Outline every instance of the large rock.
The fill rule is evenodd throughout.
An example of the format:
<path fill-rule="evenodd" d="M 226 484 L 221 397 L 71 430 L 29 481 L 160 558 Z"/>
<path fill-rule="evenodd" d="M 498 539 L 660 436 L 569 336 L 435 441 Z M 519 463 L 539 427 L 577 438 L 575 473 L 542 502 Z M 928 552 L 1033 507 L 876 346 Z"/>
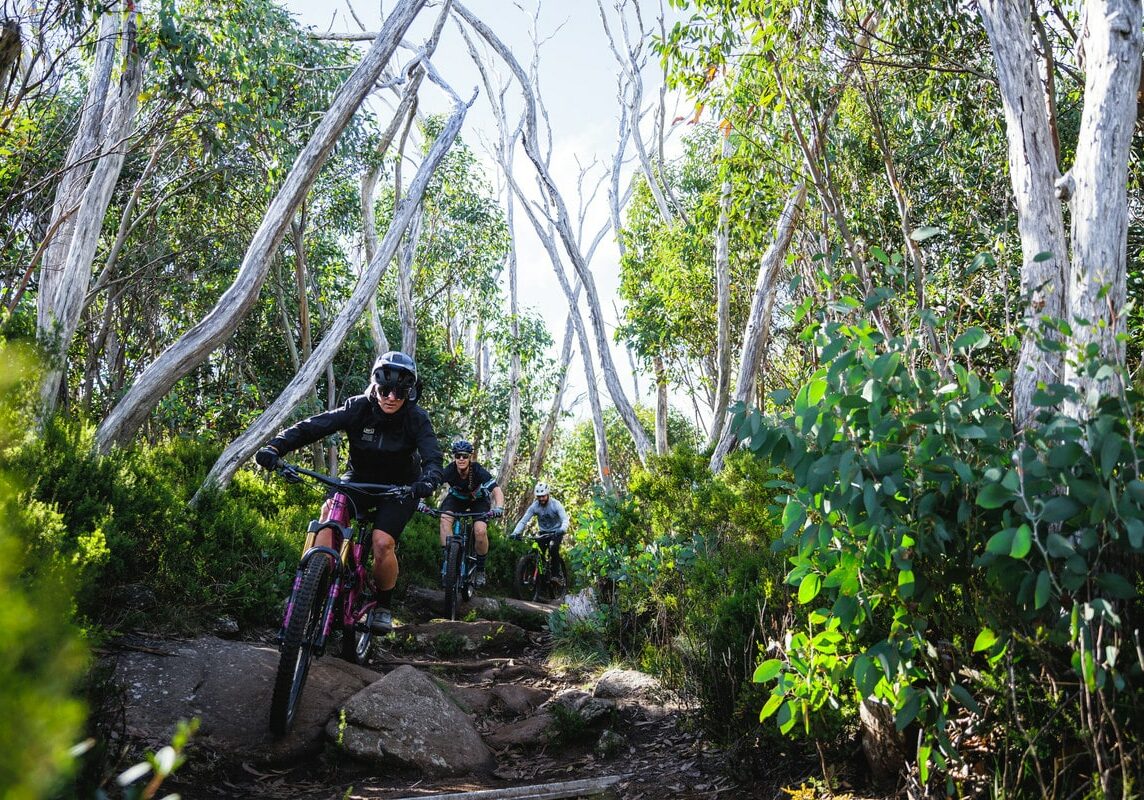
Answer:
<path fill-rule="evenodd" d="M 379 674 L 329 655 L 312 662 L 301 705 L 291 733 L 279 740 L 271 736 L 268 726 L 269 707 L 279 656 L 277 649 L 266 646 L 207 637 L 185 642 L 166 641 L 118 654 L 113 677 L 126 693 L 126 732 L 150 745 L 168 744 L 178 719 L 200 718 L 200 727 L 193 740 L 195 747 L 208 747 L 245 761 L 277 763 L 321 751 L 324 726 L 332 713 L 353 694 L 379 678 Z"/>
<path fill-rule="evenodd" d="M 659 681 L 655 677 L 639 671 L 627 669 L 609 669 L 598 678 L 593 690 L 593 696 L 623 700 L 643 700 L 655 703 L 661 703 L 664 693 Z"/>
<path fill-rule="evenodd" d="M 459 775 L 492 770 L 496 762 L 468 717 L 430 677 L 411 666 L 401 666 L 351 697 L 344 705 L 344 725 L 340 719 L 332 719 L 327 727 L 328 736 L 354 757 L 380 765 L 413 768 L 432 776 Z"/>

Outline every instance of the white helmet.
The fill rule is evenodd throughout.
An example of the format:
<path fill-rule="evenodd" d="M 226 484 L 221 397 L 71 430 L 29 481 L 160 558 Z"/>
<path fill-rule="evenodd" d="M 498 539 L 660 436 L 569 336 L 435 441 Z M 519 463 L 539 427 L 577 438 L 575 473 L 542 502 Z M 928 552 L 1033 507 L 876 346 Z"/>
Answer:
<path fill-rule="evenodd" d="M 550 494 L 549 488 L 547 484 L 543 482 L 538 482 L 535 486 L 534 490 L 534 494 L 536 497 L 545 496 Z"/>

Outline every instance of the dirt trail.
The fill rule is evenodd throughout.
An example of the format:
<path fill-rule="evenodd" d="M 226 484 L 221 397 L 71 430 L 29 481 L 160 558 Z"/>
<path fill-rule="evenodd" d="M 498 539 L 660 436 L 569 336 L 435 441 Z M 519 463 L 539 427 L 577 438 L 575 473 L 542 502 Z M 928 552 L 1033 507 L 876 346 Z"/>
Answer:
<path fill-rule="evenodd" d="M 190 750 L 187 763 L 163 786 L 164 792 L 178 792 L 186 799 L 234 797 L 301 800 L 336 798 L 383 800 L 454 795 L 479 800 L 487 798 L 589 797 L 667 800 L 671 798 L 760 798 L 757 789 L 735 785 L 727 772 L 725 755 L 706 746 L 698 735 L 689 731 L 681 708 L 629 699 L 616 702 L 616 714 L 607 726 L 577 726 L 574 721 L 562 720 L 556 732 L 530 734 L 528 713 L 515 718 L 478 712 L 474 716 L 476 728 L 493 748 L 497 766 L 491 773 L 435 780 L 416 773 L 406 774 L 357 762 L 328 745 L 319 756 L 275 767 L 233 761 L 224 754 Z M 595 675 L 576 671 L 555 671 L 548 662 L 552 642 L 546 631 L 531 631 L 524 649 L 509 656 L 491 657 L 484 654 L 457 654 L 419 647 L 401 631 L 417 631 L 421 640 L 427 630 L 456 630 L 456 624 L 434 620 L 433 593 L 414 589 L 406 598 L 408 604 L 397 609 L 398 636 L 374 645 L 368 666 L 384 674 L 401 665 L 412 665 L 458 688 L 509 695 L 538 689 L 551 698 L 568 689 L 591 690 Z M 490 743 L 490 734 L 521 725 L 519 742 L 499 747 Z M 593 793 L 575 789 L 589 784 L 608 788 Z M 273 637 L 267 631 L 259 640 L 265 642 Z M 456 641 L 451 633 L 442 641 Z"/>

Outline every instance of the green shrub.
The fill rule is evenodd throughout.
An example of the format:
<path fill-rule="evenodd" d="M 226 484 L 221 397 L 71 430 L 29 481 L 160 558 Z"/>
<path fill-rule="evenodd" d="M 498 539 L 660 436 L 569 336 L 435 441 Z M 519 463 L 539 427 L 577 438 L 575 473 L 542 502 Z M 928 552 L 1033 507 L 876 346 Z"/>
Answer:
<path fill-rule="evenodd" d="M 86 711 L 73 692 L 85 664 L 85 651 L 76 628 L 71 623 L 70 565 L 66 559 L 56 557 L 36 541 L 40 521 L 49 537 L 59 535 L 60 518 L 47 507 L 25 503 L 20 472 L 0 468 L 0 604 L 0 783 L 5 797 L 20 800 L 47 796 L 74 766 L 69 750 L 79 739 Z M 17 376 L 30 373 L 30 362 L 0 342 L 0 449 L 11 447 L 15 432 L 34 429 L 31 419 L 22 414 L 23 389 L 16 382 Z"/>
<path fill-rule="evenodd" d="M 1007 374 L 983 380 L 959 362 L 948 377 L 921 366 L 918 347 L 904 339 L 885 342 L 866 324 L 823 323 L 810 326 L 807 333 L 821 349 L 822 368 L 793 396 L 772 396 L 782 409 L 775 420 L 741 409 L 734 424 L 759 458 L 777 465 L 776 477 L 787 493 L 781 504 L 782 546 L 792 566 L 787 579 L 806 615 L 779 652 L 759 665 L 755 678 L 774 687 L 761 716 L 775 716 L 782 732 L 807 731 L 819 714 L 869 697 L 891 704 L 898 729 L 919 726 L 918 778 L 953 791 L 952 774 L 960 758 L 953 720 L 971 718 L 995 730 L 997 774 L 1022 775 L 1038 784 L 1005 789 L 1048 792 L 1051 769 L 1036 763 L 1046 746 L 1089 750 L 1089 764 L 1073 766 L 1059 779 L 1078 788 L 1090 781 L 1127 787 L 1141 748 L 1141 668 L 1132 639 L 1143 617 L 1138 589 L 1144 545 L 1144 485 L 1137 470 L 1143 456 L 1136 444 L 1140 398 L 1131 392 L 1092 404 L 1087 423 L 1048 413 L 1020 438 L 1014 435 L 1001 397 Z M 975 328 L 953 342 L 962 359 L 989 340 Z M 1034 400 L 1047 410 L 1072 395 L 1066 386 L 1048 386 Z M 1115 382 L 1117 371 L 1093 366 Z M 1066 697 L 1062 686 L 1081 687 Z"/>

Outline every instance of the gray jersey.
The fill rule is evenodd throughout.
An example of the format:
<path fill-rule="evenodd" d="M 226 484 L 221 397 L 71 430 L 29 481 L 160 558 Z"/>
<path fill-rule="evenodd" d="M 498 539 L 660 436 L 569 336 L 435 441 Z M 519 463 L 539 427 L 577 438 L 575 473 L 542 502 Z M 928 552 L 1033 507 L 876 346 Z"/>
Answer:
<path fill-rule="evenodd" d="M 569 518 L 563 506 L 556 500 L 550 497 L 547 504 L 543 505 L 534 500 L 516 526 L 512 535 L 517 536 L 523 533 L 525 526 L 532 517 L 536 517 L 539 530 L 543 533 L 561 533 L 566 532 L 569 526 Z"/>

